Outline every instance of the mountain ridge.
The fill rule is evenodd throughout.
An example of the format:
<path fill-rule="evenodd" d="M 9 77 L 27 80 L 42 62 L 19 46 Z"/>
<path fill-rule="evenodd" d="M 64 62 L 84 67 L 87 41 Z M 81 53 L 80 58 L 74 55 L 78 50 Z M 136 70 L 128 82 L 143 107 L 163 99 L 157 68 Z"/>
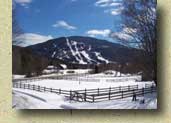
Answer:
<path fill-rule="evenodd" d="M 118 62 L 127 62 L 131 60 L 129 57 L 133 57 L 134 56 L 137 49 L 132 48 L 128 47 L 115 43 L 110 42 L 106 40 L 98 39 L 90 37 L 76 36 L 71 36 L 67 37 L 61 37 L 49 40 L 45 42 L 39 44 L 28 46 L 28 48 L 32 49 L 34 53 L 51 58 L 56 58 L 69 62 L 73 63 L 86 64 L 96 64 Z"/>

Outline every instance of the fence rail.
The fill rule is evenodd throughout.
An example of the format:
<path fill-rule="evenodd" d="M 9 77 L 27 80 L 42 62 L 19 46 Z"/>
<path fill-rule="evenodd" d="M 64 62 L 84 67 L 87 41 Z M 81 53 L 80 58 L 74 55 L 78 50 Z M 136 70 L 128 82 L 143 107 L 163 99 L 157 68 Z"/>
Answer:
<path fill-rule="evenodd" d="M 19 88 L 32 90 L 42 92 L 49 92 L 59 94 L 61 94 L 67 97 L 71 100 L 80 101 L 95 102 L 107 100 L 121 99 L 124 98 L 131 97 L 134 95 L 141 96 L 139 95 L 144 95 L 144 94 L 156 92 L 156 86 L 153 84 L 145 84 L 145 87 L 139 88 L 139 86 L 138 85 L 134 85 L 122 86 L 117 87 L 101 88 L 93 89 L 75 90 L 69 90 L 57 89 L 44 87 L 37 85 L 30 85 L 32 84 L 17 82 L 19 83 L 13 83 L 13 87 L 15 88 Z"/>
<path fill-rule="evenodd" d="M 91 76 L 87 74 L 72 74 L 70 75 L 66 75 L 52 76 L 36 77 L 29 78 L 13 79 L 13 82 L 20 82 L 24 83 L 25 81 L 25 83 L 38 81 L 49 79 L 56 80 L 62 80 L 60 79 L 65 80 L 75 81 L 88 82 L 102 82 L 100 81 L 102 80 L 98 77 L 106 78 L 107 77 L 115 77 L 113 76 L 110 75 L 110 76 L 105 75 L 107 76 L 102 76 L 102 75 L 95 78 L 94 77 L 93 75 Z M 116 77 L 113 79 L 109 78 L 111 79 L 107 79 L 103 80 L 102 81 L 111 82 L 120 82 L 135 81 L 141 81 L 141 76 L 128 76 L 123 78 L 119 77 Z"/>
<path fill-rule="evenodd" d="M 76 76 L 80 75 L 78 76 L 85 76 L 88 74 L 71 74 L 69 75 L 60 75 L 56 76 L 58 75 L 48 76 L 44 76 L 38 77 L 26 78 L 14 79 L 11 81 L 16 82 L 31 82 L 44 80 L 49 79 L 56 79 L 54 80 L 59 79 L 59 80 L 62 79 L 70 77 Z"/>

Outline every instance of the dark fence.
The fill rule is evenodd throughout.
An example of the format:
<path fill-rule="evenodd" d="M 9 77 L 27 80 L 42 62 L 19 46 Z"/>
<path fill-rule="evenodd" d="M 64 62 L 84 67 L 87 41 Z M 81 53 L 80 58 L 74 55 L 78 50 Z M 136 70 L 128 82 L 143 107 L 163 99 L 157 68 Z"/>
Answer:
<path fill-rule="evenodd" d="M 65 75 L 53 76 L 48 76 L 34 77 L 30 78 L 14 79 L 11 81 L 16 82 L 20 82 L 24 83 L 25 81 L 25 83 L 38 81 L 49 79 L 56 80 L 66 80 L 75 81 L 90 82 L 100 82 L 101 79 L 99 77 L 105 78 L 108 77 L 113 77 L 115 76 L 111 76 L 105 75 L 107 76 L 102 76 L 102 75 L 97 77 L 91 76 L 87 74 L 73 74 L 69 75 Z M 122 77 L 117 77 L 114 79 L 106 79 L 106 82 L 126 82 L 130 80 L 140 81 L 141 80 L 141 76 L 126 76 L 128 77 L 120 78 Z"/>
<path fill-rule="evenodd" d="M 139 96 L 141 95 L 143 96 L 144 94 L 156 92 L 156 86 L 153 84 L 145 84 L 145 87 L 141 88 L 138 87 L 138 85 L 134 85 L 122 86 L 117 87 L 101 88 L 93 89 L 75 90 L 70 90 L 56 89 L 44 87 L 38 85 L 34 85 L 23 83 L 13 83 L 13 87 L 15 88 L 19 88 L 32 90 L 42 92 L 49 92 L 59 94 L 61 94 L 67 97 L 71 100 L 80 101 L 95 102 L 107 100 L 122 99 L 122 98 L 133 97 L 133 95 Z"/>

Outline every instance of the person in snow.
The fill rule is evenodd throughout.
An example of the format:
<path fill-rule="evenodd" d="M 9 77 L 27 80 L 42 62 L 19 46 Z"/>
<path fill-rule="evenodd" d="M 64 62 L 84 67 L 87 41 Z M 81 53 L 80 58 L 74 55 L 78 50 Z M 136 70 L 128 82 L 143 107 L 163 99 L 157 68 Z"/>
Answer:
<path fill-rule="evenodd" d="M 136 97 L 136 93 L 134 91 L 132 101 L 136 101 L 137 100 Z"/>

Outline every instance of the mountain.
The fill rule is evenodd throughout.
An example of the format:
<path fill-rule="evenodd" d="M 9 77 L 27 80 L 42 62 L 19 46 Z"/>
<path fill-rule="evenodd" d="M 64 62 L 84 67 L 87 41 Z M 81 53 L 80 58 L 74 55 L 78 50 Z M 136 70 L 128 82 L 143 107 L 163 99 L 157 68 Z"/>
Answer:
<path fill-rule="evenodd" d="M 40 73 L 50 65 L 55 66 L 58 68 L 63 69 L 63 65 L 64 65 L 69 69 L 76 69 L 80 68 L 81 69 L 94 68 L 94 65 L 89 65 L 85 64 L 83 65 L 79 64 L 75 64 L 71 63 L 55 58 L 56 59 L 50 58 L 48 58 L 44 56 L 36 54 L 29 48 L 27 47 L 22 47 L 14 45 L 12 45 L 12 73 L 15 74 L 22 75 L 26 75 L 28 77 L 37 75 L 42 74 Z"/>
<path fill-rule="evenodd" d="M 70 37 L 63 37 L 50 40 L 46 42 L 34 45 L 28 47 L 26 48 L 32 49 L 33 52 L 41 56 L 43 56 L 54 59 L 59 59 L 67 62 L 79 64 L 96 64 L 100 63 L 127 62 L 132 61 L 132 57 L 134 57 L 137 53 L 137 49 L 131 48 L 115 43 L 109 42 L 105 40 L 95 39 L 97 38 L 86 37 L 76 36 L 72 36 Z"/>

